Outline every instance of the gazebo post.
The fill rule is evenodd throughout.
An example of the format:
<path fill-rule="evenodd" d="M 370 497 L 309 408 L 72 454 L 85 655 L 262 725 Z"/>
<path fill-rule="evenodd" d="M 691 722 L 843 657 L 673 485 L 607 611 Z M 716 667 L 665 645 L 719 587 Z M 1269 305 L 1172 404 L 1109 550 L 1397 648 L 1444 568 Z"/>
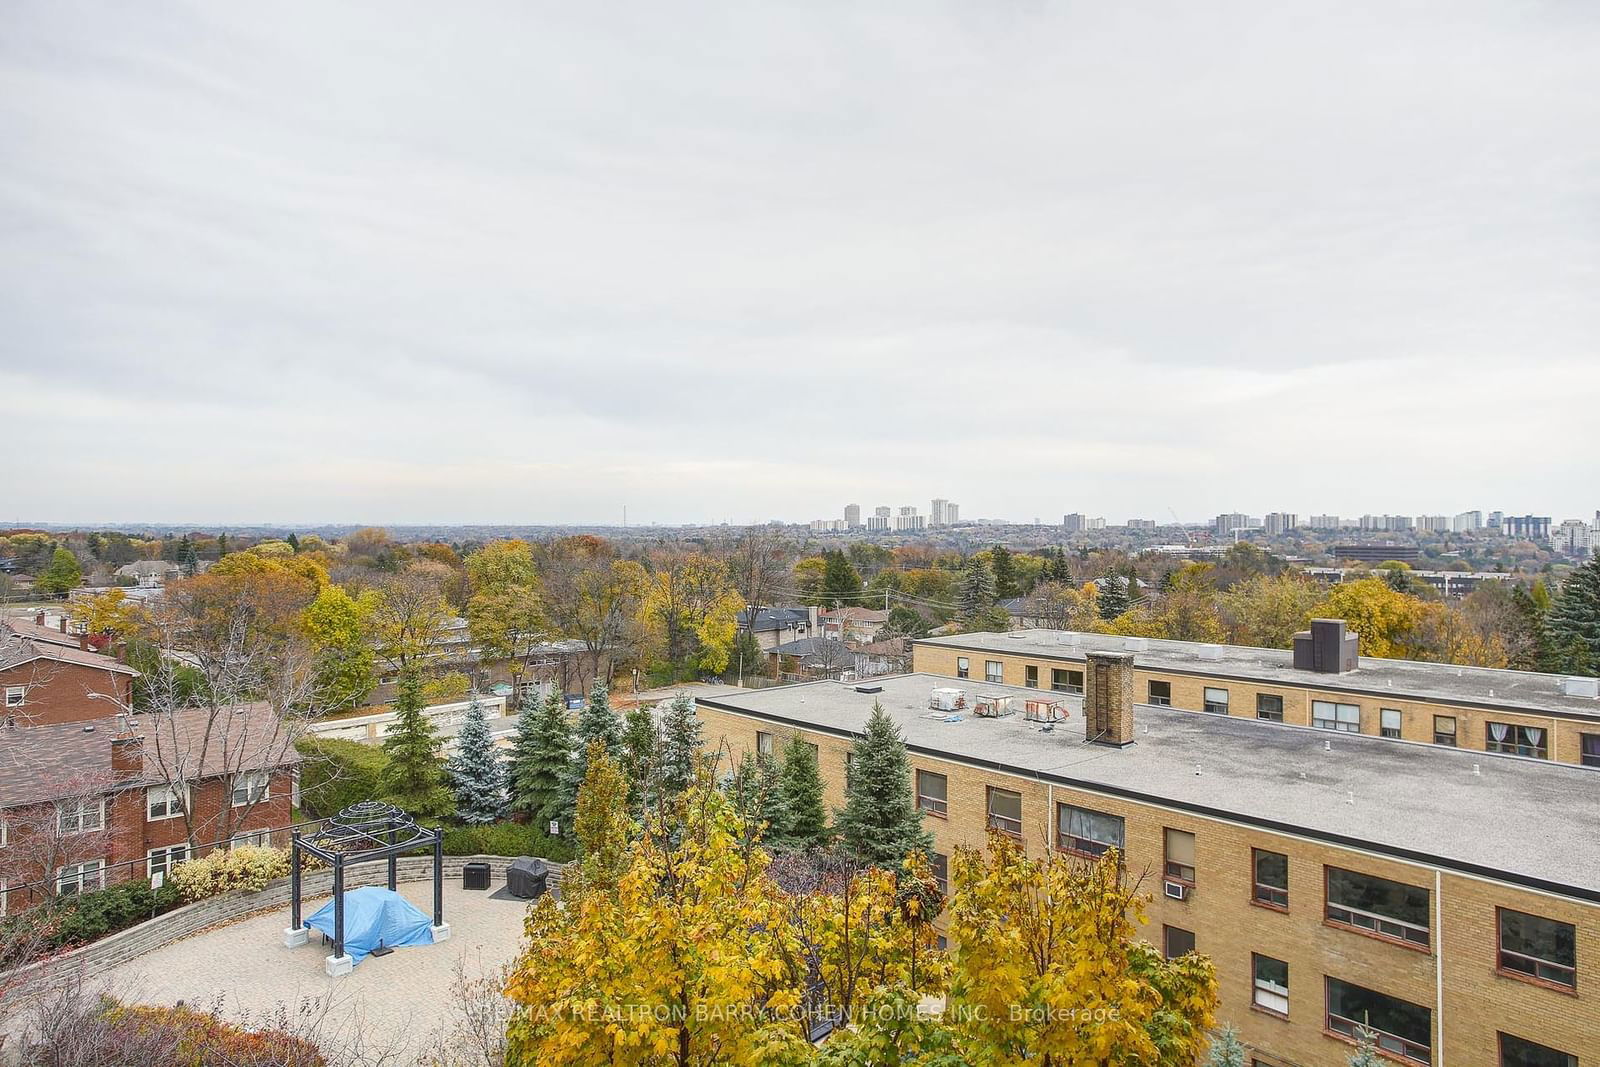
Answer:
<path fill-rule="evenodd" d="M 397 856 L 392 854 L 388 857 L 387 866 L 387 888 L 394 892 L 397 888 Z M 394 848 L 397 841 L 395 829 L 390 829 L 387 835 L 390 849 Z"/>
<path fill-rule="evenodd" d="M 344 940 L 345 936 L 344 865 L 345 856 L 341 851 L 333 855 L 334 954 L 325 960 L 325 969 L 330 978 L 348 974 L 353 968 L 353 961 L 345 952 Z"/>
<path fill-rule="evenodd" d="M 308 931 L 302 923 L 302 888 L 300 854 L 301 845 L 299 829 L 294 829 L 291 833 L 291 926 L 284 931 L 284 946 L 290 948 L 298 947 L 308 943 Z"/>
<path fill-rule="evenodd" d="M 443 829 L 436 827 L 433 831 L 433 919 L 432 934 L 435 942 L 446 940 L 450 935 L 450 927 L 443 921 Z"/>

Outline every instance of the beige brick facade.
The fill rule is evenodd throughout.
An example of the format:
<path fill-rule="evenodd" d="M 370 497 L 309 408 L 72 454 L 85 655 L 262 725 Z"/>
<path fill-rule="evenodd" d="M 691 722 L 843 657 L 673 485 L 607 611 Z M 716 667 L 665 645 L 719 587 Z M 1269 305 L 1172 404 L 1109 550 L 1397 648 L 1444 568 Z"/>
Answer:
<path fill-rule="evenodd" d="M 1505 1032 L 1579 1056 L 1583 1067 L 1600 1063 L 1600 1007 L 1593 990 L 1594 946 L 1600 945 L 1600 905 L 1310 838 L 973 766 L 948 758 L 913 751 L 912 766 L 947 776 L 947 817 L 924 816 L 939 854 L 985 842 L 987 797 L 991 786 L 1022 794 L 1023 842 L 1033 853 L 1051 847 L 1055 811 L 1066 803 L 1124 818 L 1128 871 L 1153 893 L 1144 935 L 1159 947 L 1165 924 L 1194 933 L 1197 950 L 1214 958 L 1220 980 L 1219 1022 L 1235 1024 L 1257 1060 L 1268 1065 L 1343 1065 L 1352 1050 L 1347 1042 L 1326 1032 L 1324 980 L 1329 976 L 1428 1008 L 1433 1014 L 1432 1063 L 1460 1067 L 1499 1064 L 1497 1033 Z M 1431 913 L 1428 947 L 1422 949 L 1325 921 L 1324 876 L 1330 866 L 1417 886 L 1428 891 Z M 1497 907 L 1569 922 L 1576 928 L 1579 975 L 1575 994 L 1497 972 Z M 757 731 L 771 734 L 776 745 L 795 732 L 818 746 L 827 805 L 842 807 L 848 738 L 831 731 L 776 724 L 754 716 L 701 705 L 707 745 L 735 754 L 755 749 Z M 1167 827 L 1195 834 L 1195 888 L 1186 901 L 1163 896 L 1164 831 Z M 1288 856 L 1289 904 L 1283 911 L 1253 901 L 1253 848 Z M 1286 1016 L 1253 1006 L 1253 953 L 1289 964 L 1289 1009 Z M 1007 681 L 1022 684 L 1022 658 L 1007 663 Z M 974 656 L 975 673 L 982 679 L 983 656 Z M 1463 812 L 1463 819 L 1493 814 Z"/>
<path fill-rule="evenodd" d="M 1135 700 L 1149 702 L 1151 681 L 1169 684 L 1172 707 L 1200 712 L 1205 706 L 1204 690 L 1208 687 L 1223 689 L 1228 692 L 1228 713 L 1236 717 L 1256 718 L 1259 695 L 1281 697 L 1284 723 L 1310 726 L 1315 701 L 1359 706 L 1360 733 L 1379 736 L 1383 730 L 1383 709 L 1400 711 L 1402 740 L 1434 743 L 1435 716 L 1454 720 L 1458 748 L 1485 751 L 1488 744 L 1490 723 L 1532 727 L 1546 731 L 1547 758 L 1566 763 L 1580 764 L 1583 735 L 1600 736 L 1600 719 L 1580 720 L 1558 715 L 1494 709 L 1385 694 L 1268 685 L 1252 679 L 1155 669 L 1146 664 L 1135 664 Z M 1084 656 L 1023 654 L 918 643 L 913 648 L 913 671 L 959 678 L 958 659 L 968 659 L 968 679 L 977 686 L 985 682 L 988 663 L 1000 663 L 1003 684 L 1027 687 L 1032 666 L 1040 688 L 1050 689 L 1052 669 L 1085 670 Z"/>

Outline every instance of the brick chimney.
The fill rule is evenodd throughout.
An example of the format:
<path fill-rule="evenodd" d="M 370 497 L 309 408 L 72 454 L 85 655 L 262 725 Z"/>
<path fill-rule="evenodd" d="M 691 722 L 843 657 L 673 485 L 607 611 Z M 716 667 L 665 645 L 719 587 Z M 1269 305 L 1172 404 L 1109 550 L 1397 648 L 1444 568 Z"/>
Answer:
<path fill-rule="evenodd" d="M 1086 656 L 1085 697 L 1084 702 L 1086 740 L 1094 743 L 1122 747 L 1134 742 L 1134 655 L 1126 652 L 1103 652 L 1087 651 Z"/>
<path fill-rule="evenodd" d="M 35 619 L 35 624 L 41 628 L 45 626 L 46 616 L 45 611 L 41 609 L 36 612 Z"/>
<path fill-rule="evenodd" d="M 58 624 L 59 632 L 66 635 L 68 627 L 68 620 L 64 614 L 59 617 Z"/>
<path fill-rule="evenodd" d="M 1343 673 L 1357 669 L 1359 637 L 1355 634 L 1347 634 L 1345 621 L 1336 619 L 1312 619 L 1310 630 L 1296 633 L 1293 639 L 1293 665 L 1295 669 L 1324 673 Z"/>
<path fill-rule="evenodd" d="M 128 725 L 126 715 L 117 715 L 117 733 L 112 737 L 111 762 L 113 778 L 119 782 L 142 778 L 144 770 L 143 751 L 143 738 Z"/>

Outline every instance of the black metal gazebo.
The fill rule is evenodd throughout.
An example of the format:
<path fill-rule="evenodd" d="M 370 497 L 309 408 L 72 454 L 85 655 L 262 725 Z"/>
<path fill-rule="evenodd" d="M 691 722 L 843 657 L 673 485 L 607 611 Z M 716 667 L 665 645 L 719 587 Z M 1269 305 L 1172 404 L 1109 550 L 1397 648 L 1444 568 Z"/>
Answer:
<path fill-rule="evenodd" d="M 329 974 L 345 973 L 351 964 L 345 954 L 344 893 L 346 868 L 362 863 L 387 859 L 387 888 L 396 890 L 398 857 L 431 845 L 433 854 L 433 924 L 437 940 L 440 931 L 449 934 L 443 918 L 443 830 L 420 827 L 406 812 L 392 805 L 370 801 L 347 807 L 308 836 L 295 829 L 291 838 L 291 926 L 285 933 L 285 945 L 304 944 L 309 933 L 302 920 L 302 851 L 327 862 L 333 869 L 334 952 L 328 961 Z"/>

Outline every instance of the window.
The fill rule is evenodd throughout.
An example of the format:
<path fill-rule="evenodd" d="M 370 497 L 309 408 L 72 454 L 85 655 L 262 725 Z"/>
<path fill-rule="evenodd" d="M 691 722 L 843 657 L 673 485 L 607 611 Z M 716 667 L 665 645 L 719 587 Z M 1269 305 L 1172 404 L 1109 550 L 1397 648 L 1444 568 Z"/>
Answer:
<path fill-rule="evenodd" d="M 773 736 L 770 732 L 756 731 L 756 750 L 758 755 L 767 756 L 772 756 L 774 749 L 774 745 Z"/>
<path fill-rule="evenodd" d="M 1455 716 L 1434 715 L 1434 743 L 1453 747 L 1457 747 L 1457 726 Z"/>
<path fill-rule="evenodd" d="M 1600 734 L 1581 734 L 1581 764 L 1590 767 L 1600 767 Z"/>
<path fill-rule="evenodd" d="M 1364 1029 L 1373 1031 L 1378 1048 L 1401 1058 L 1424 1064 L 1431 1063 L 1431 1013 L 1430 1009 L 1329 977 L 1326 981 L 1327 1029 L 1355 1041 Z"/>
<path fill-rule="evenodd" d="M 922 812 L 940 817 L 947 817 L 948 785 L 946 775 L 923 770 L 916 770 L 916 778 L 918 807 Z"/>
<path fill-rule="evenodd" d="M 1325 701 L 1312 701 L 1312 725 L 1318 728 L 1348 732 L 1360 732 L 1360 705 L 1344 704 Z"/>
<path fill-rule="evenodd" d="M 1576 965 L 1575 928 L 1570 924 L 1538 916 L 1501 908 L 1497 910 L 1498 922 L 1498 966 L 1501 971 L 1532 978 L 1570 989 L 1576 989 Z"/>
<path fill-rule="evenodd" d="M 1283 699 L 1281 695 L 1267 694 L 1258 694 L 1256 702 L 1256 715 L 1258 719 L 1279 722 L 1283 722 Z"/>
<path fill-rule="evenodd" d="M 1361 931 L 1423 947 L 1429 946 L 1429 891 L 1423 888 L 1333 867 L 1326 867 L 1326 916 L 1329 921 Z"/>
<path fill-rule="evenodd" d="M 1196 941 L 1194 933 L 1185 929 L 1163 925 L 1163 951 L 1166 958 L 1173 959 L 1195 951 Z"/>
<path fill-rule="evenodd" d="M 988 826 L 1010 835 L 1020 837 L 1022 829 L 1022 798 L 1020 793 L 993 787 L 987 789 L 988 799 Z"/>
<path fill-rule="evenodd" d="M 1253 978 L 1253 1002 L 1257 1007 L 1285 1016 L 1289 1013 L 1289 968 L 1286 962 L 1258 954 L 1252 954 Z"/>
<path fill-rule="evenodd" d="M 147 821 L 157 821 L 181 816 L 188 807 L 188 791 L 186 786 L 182 791 L 173 789 L 170 785 L 160 785 L 147 788 Z"/>
<path fill-rule="evenodd" d="M 1578 1057 L 1509 1034 L 1499 1033 L 1500 1056 L 1499 1067 L 1578 1067 Z"/>
<path fill-rule="evenodd" d="M 1082 670 L 1062 669 L 1052 669 L 1051 673 L 1053 690 L 1078 695 L 1083 695 L 1083 674 Z"/>
<path fill-rule="evenodd" d="M 933 878 L 942 896 L 948 897 L 949 893 L 948 868 L 948 855 L 933 852 L 929 858 L 930 867 Z"/>
<path fill-rule="evenodd" d="M 74 895 L 101 889 L 104 885 L 104 860 L 93 860 L 57 868 L 57 895 Z"/>
<path fill-rule="evenodd" d="M 1391 738 L 1400 738 L 1402 734 L 1402 713 L 1400 709 L 1382 708 L 1380 712 L 1380 736 Z"/>
<path fill-rule="evenodd" d="M 1170 828 L 1164 830 L 1165 842 L 1165 873 L 1168 878 L 1179 880 L 1192 885 L 1196 880 L 1195 863 L 1195 834 Z"/>
<path fill-rule="evenodd" d="M 229 849 L 242 846 L 263 847 L 271 847 L 271 830 L 260 830 L 236 833 L 229 839 Z"/>
<path fill-rule="evenodd" d="M 269 781 L 269 771 L 251 771 L 235 775 L 233 779 L 231 801 L 232 807 L 241 807 L 270 798 Z"/>
<path fill-rule="evenodd" d="M 1486 747 L 1487 751 L 1538 758 L 1548 758 L 1544 728 L 1489 722 L 1486 726 Z"/>
<path fill-rule="evenodd" d="M 1229 691 L 1224 688 L 1205 687 L 1203 691 L 1203 710 L 1210 713 L 1227 715 L 1229 710 Z"/>
<path fill-rule="evenodd" d="M 1148 703 L 1155 706 L 1171 706 L 1171 682 L 1152 680 L 1148 684 Z"/>
<path fill-rule="evenodd" d="M 845 753 L 845 764 L 844 768 L 845 778 L 845 786 L 847 791 L 853 787 L 854 773 L 855 769 L 854 764 L 855 763 L 853 750 L 847 750 Z"/>
<path fill-rule="evenodd" d="M 1001 661 L 987 660 L 985 664 L 985 676 L 986 682 L 994 684 L 999 684 L 1003 683 L 1003 665 Z"/>
<path fill-rule="evenodd" d="M 957 677 L 962 678 L 969 678 L 970 665 L 967 657 L 957 657 Z"/>
<path fill-rule="evenodd" d="M 1097 858 L 1112 847 L 1122 851 L 1124 847 L 1124 821 L 1122 817 L 1065 804 L 1058 804 L 1057 847 L 1065 850 Z"/>
<path fill-rule="evenodd" d="M 24 706 L 26 695 L 26 686 L 6 686 L 5 691 L 5 708 L 15 708 Z"/>
<path fill-rule="evenodd" d="M 102 830 L 104 825 L 104 800 L 72 800 L 60 802 L 57 806 L 58 833 L 85 833 Z"/>
<path fill-rule="evenodd" d="M 1260 849 L 1252 849 L 1253 879 L 1253 899 L 1256 903 L 1282 909 L 1288 909 L 1288 860 L 1287 855 Z"/>
<path fill-rule="evenodd" d="M 152 849 L 147 854 L 147 877 L 153 878 L 159 873 L 165 879 L 170 877 L 172 867 L 189 859 L 189 846 L 185 843 L 163 848 Z"/>
<path fill-rule="evenodd" d="M 1025 669 L 1024 686 L 1030 688 L 1039 688 L 1039 669 L 1037 665 L 1026 665 Z"/>

